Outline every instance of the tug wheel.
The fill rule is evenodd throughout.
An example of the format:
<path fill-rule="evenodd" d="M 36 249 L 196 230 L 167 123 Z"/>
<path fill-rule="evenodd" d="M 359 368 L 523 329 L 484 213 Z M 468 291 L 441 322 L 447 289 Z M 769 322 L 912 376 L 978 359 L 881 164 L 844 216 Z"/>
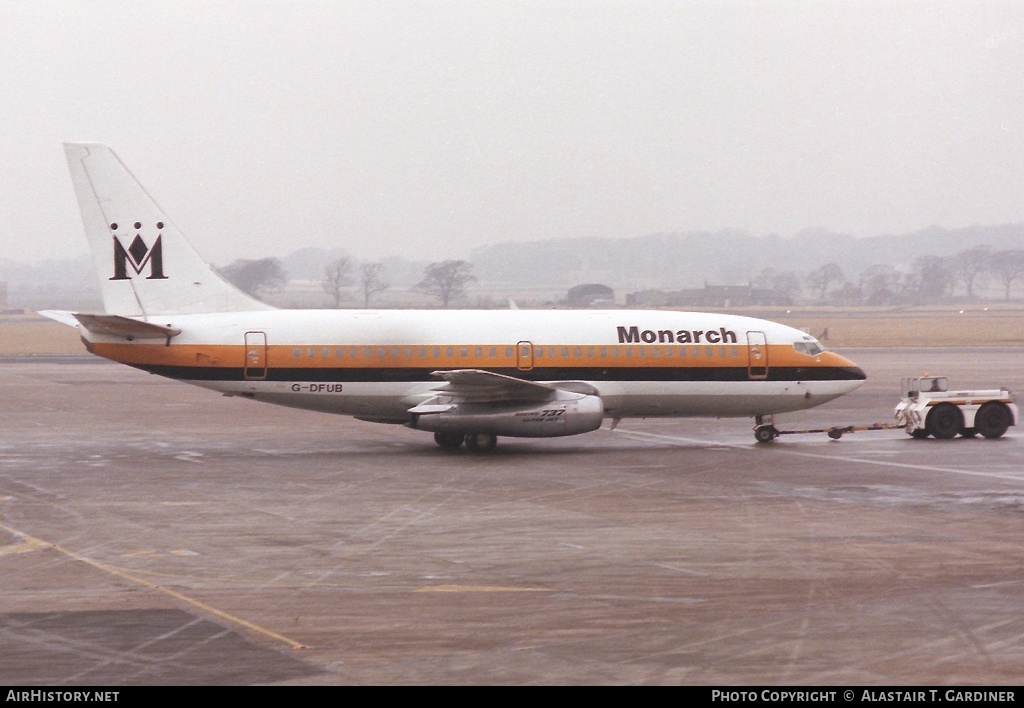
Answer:
<path fill-rule="evenodd" d="M 975 429 L 985 437 L 991 439 L 999 438 L 1004 434 L 1009 426 L 1010 416 L 1005 406 L 997 402 L 988 402 L 982 406 L 976 414 L 975 423 Z"/>
<path fill-rule="evenodd" d="M 933 407 L 926 417 L 925 425 L 928 433 L 937 439 L 951 439 L 963 430 L 963 421 L 961 413 L 957 407 L 949 403 L 942 403 Z"/>

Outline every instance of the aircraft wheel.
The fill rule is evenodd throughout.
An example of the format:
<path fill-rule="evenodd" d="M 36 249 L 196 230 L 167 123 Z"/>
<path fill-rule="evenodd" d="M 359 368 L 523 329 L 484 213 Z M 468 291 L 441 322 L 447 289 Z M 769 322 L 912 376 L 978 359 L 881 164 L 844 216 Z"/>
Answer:
<path fill-rule="evenodd" d="M 914 429 L 909 431 L 909 435 L 916 439 L 925 439 L 929 436 L 929 432 L 925 429 Z"/>
<path fill-rule="evenodd" d="M 934 407 L 927 415 L 925 423 L 927 432 L 937 439 L 953 439 L 963 428 L 963 421 L 961 413 L 957 407 L 949 403 L 942 403 Z"/>
<path fill-rule="evenodd" d="M 1010 415 L 1007 409 L 999 402 L 990 402 L 983 405 L 976 414 L 975 427 L 985 438 L 993 439 L 1001 437 L 1006 432 L 1010 422 Z"/>
<path fill-rule="evenodd" d="M 964 428 L 960 433 L 962 437 L 967 438 L 974 438 L 978 433 L 977 428 Z"/>
<path fill-rule="evenodd" d="M 465 441 L 467 446 L 470 450 L 486 452 L 494 449 L 497 443 L 497 436 L 489 433 L 470 433 L 465 435 Z"/>
<path fill-rule="evenodd" d="M 771 425 L 765 425 L 755 428 L 754 432 L 756 443 L 772 443 L 778 435 L 778 431 Z"/>
<path fill-rule="evenodd" d="M 445 449 L 457 449 L 463 444 L 465 437 L 464 433 L 446 432 L 435 432 L 434 439 L 437 445 Z"/>

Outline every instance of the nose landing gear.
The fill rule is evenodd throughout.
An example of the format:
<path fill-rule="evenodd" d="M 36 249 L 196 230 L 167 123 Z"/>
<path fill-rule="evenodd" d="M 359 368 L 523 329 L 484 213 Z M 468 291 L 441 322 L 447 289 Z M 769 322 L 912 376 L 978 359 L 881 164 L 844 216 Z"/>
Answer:
<path fill-rule="evenodd" d="M 757 443 L 765 444 L 773 442 L 780 434 L 773 424 L 773 416 L 764 416 L 759 415 L 755 417 L 754 437 Z M 766 417 L 769 422 L 764 422 Z"/>

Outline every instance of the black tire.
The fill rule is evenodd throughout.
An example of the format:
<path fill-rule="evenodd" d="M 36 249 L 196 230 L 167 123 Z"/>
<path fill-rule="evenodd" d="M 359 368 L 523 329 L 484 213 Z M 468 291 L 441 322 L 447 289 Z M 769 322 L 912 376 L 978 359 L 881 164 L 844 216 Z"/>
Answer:
<path fill-rule="evenodd" d="M 933 407 L 926 417 L 925 426 L 929 434 L 937 439 L 952 439 L 963 430 L 963 419 L 959 410 L 955 405 L 948 403 L 942 403 Z"/>
<path fill-rule="evenodd" d="M 1010 413 L 1004 405 L 998 402 L 988 402 L 978 410 L 975 420 L 975 429 L 986 438 L 993 439 L 1001 437 L 1008 429 L 1011 418 Z"/>
<path fill-rule="evenodd" d="M 929 436 L 929 432 L 925 429 L 912 429 L 909 433 L 913 438 L 918 439 L 925 439 Z"/>
<path fill-rule="evenodd" d="M 465 435 L 465 443 L 470 450 L 480 452 L 485 452 L 493 450 L 496 446 L 497 442 L 497 436 L 487 433 L 470 433 Z"/>
<path fill-rule="evenodd" d="M 973 428 L 964 428 L 960 433 L 962 437 L 967 438 L 974 438 L 978 433 L 978 429 L 971 427 Z"/>
<path fill-rule="evenodd" d="M 758 427 L 754 431 L 755 439 L 757 443 L 765 444 L 773 442 L 778 435 L 778 431 L 771 425 L 763 425 Z"/>
<path fill-rule="evenodd" d="M 464 433 L 459 433 L 445 431 L 434 433 L 434 439 L 437 445 L 444 449 L 457 449 L 463 444 L 465 437 Z"/>

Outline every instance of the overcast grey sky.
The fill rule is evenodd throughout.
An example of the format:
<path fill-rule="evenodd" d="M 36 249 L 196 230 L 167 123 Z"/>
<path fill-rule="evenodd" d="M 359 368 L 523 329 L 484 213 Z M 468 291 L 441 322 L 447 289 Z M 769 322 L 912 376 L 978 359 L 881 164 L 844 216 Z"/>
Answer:
<path fill-rule="evenodd" d="M 217 261 L 282 254 L 303 246 L 346 247 L 359 257 L 464 258 L 477 244 L 556 237 L 644 235 L 651 232 L 738 227 L 757 234 L 820 227 L 866 236 L 917 229 L 1024 221 L 1024 2 L 597 2 L 383 2 L 305 1 L 129 2 L 5 0 L 0 6 L 0 123 L 3 141 L 0 258 L 60 257 L 86 250 L 60 143 L 68 139 L 109 143 L 207 258 Z"/>

